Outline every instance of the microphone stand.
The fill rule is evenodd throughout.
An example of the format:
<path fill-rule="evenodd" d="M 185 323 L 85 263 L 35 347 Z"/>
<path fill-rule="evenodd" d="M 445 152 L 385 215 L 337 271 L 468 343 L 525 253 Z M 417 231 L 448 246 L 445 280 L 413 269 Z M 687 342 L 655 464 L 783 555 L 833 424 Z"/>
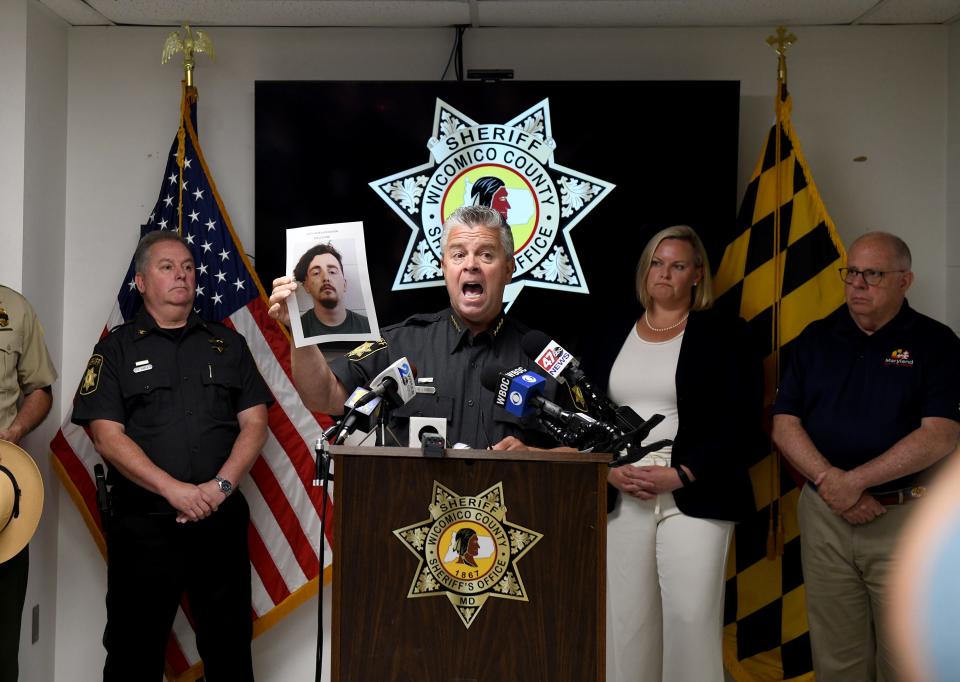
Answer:
<path fill-rule="evenodd" d="M 343 418 L 321 434 L 315 445 L 315 477 L 312 482 L 312 487 L 322 487 L 322 504 L 320 530 L 320 537 L 318 545 L 319 572 L 318 579 L 318 599 L 317 616 L 318 630 L 316 650 L 315 682 L 321 682 L 323 663 L 323 582 L 322 578 L 323 572 L 324 546 L 329 482 L 335 478 L 330 472 L 332 457 L 329 450 L 330 441 L 337 443 L 345 434 L 347 420 L 359 406 L 355 404 Z M 386 427 L 389 400 L 385 400 L 379 416 L 379 425 L 381 445 L 386 443 L 386 433 L 390 430 Z M 391 435 L 396 439 L 391 430 Z"/>
<path fill-rule="evenodd" d="M 641 444 L 642 439 L 646 437 L 654 427 L 665 418 L 657 413 L 629 431 L 625 431 L 619 426 L 595 420 L 579 419 L 560 425 L 542 413 L 538 417 L 539 427 L 559 442 L 586 452 L 607 451 L 611 452 L 611 461 L 607 463 L 610 468 L 614 468 L 637 462 L 650 453 L 672 444 L 672 440 L 664 439 L 645 445 Z M 617 453 L 625 449 L 626 453 L 621 455 Z"/>
<path fill-rule="evenodd" d="M 317 613 L 318 631 L 316 650 L 315 682 L 321 682 L 323 662 L 323 615 L 324 593 L 323 575 L 325 532 L 329 481 L 334 479 L 330 472 L 332 460 L 329 450 L 328 432 L 323 432 L 315 445 L 316 467 L 315 477 L 312 482 L 313 487 L 322 486 L 322 503 L 319 545 L 318 546 L 319 569 L 318 582 L 318 609 Z M 333 433 L 338 426 L 333 426 L 329 432 Z"/>
<path fill-rule="evenodd" d="M 393 405 L 387 396 L 383 403 L 375 430 L 378 434 L 379 440 L 378 446 L 385 447 L 388 445 L 387 440 L 387 433 L 396 446 L 402 447 L 396 436 L 388 425 L 390 412 L 393 408 Z"/>
<path fill-rule="evenodd" d="M 389 404 L 385 402 L 382 406 L 378 421 L 377 428 L 379 432 L 378 436 L 379 438 L 379 444 L 382 448 L 386 446 L 386 424 L 389 411 Z"/>

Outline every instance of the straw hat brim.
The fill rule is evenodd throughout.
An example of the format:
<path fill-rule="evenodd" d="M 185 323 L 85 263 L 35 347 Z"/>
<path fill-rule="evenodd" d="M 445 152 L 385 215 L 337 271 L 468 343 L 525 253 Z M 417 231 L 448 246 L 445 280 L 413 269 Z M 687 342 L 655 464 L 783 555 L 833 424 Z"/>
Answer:
<path fill-rule="evenodd" d="M 18 446 L 5 440 L 0 440 L 0 464 L 12 473 L 21 492 L 19 503 L 19 516 L 9 519 L 1 510 L 10 508 L 13 488 L 6 473 L 0 470 L 0 526 L 4 526 L 0 532 L 0 563 L 5 562 L 17 555 L 28 543 L 37 529 L 42 511 L 44 491 L 42 478 L 36 463 L 30 455 Z"/>

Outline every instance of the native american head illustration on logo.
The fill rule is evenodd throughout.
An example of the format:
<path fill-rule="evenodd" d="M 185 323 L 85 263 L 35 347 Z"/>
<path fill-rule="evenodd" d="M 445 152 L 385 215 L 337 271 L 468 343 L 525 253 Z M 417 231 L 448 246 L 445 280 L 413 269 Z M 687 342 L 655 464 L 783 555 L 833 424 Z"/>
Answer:
<path fill-rule="evenodd" d="M 463 205 L 481 205 L 496 210 L 507 225 L 516 226 L 521 230 L 528 226 L 537 213 L 535 195 L 519 176 L 515 175 L 508 169 L 501 167 L 481 166 L 463 175 L 464 194 Z M 485 175 L 482 173 L 494 173 Z"/>
<path fill-rule="evenodd" d="M 454 548 L 457 555 L 456 561 L 461 564 L 465 564 L 474 567 L 478 566 L 475 559 L 479 551 L 479 540 L 476 532 L 471 528 L 468 527 L 459 529 L 454 538 Z"/>

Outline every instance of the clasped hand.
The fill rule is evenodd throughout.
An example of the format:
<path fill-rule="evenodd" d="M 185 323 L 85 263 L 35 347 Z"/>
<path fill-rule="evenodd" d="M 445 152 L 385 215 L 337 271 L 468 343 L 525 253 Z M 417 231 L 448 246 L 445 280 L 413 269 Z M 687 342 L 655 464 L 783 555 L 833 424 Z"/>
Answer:
<path fill-rule="evenodd" d="M 176 519 L 177 523 L 185 523 L 189 521 L 199 521 L 213 514 L 226 497 L 214 480 L 202 484 L 196 485 L 179 481 L 175 481 L 164 495 L 167 500 L 178 512 Z"/>
<path fill-rule="evenodd" d="M 626 465 L 610 469 L 608 476 L 608 482 L 623 493 L 644 500 L 650 500 L 661 494 L 674 491 L 682 485 L 676 470 L 671 467 L 661 466 L 635 466 Z"/>
<path fill-rule="evenodd" d="M 852 524 L 859 525 L 869 522 L 886 511 L 885 507 L 869 494 L 865 493 L 863 488 L 855 481 L 852 474 L 832 466 L 818 475 L 814 482 L 817 487 L 817 492 L 833 512 Z"/>

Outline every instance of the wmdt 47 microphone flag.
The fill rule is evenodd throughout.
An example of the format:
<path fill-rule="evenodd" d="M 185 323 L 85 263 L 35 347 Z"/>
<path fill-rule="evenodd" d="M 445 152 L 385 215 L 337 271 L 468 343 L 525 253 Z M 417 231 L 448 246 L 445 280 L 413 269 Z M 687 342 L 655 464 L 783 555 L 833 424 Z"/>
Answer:
<path fill-rule="evenodd" d="M 251 519 L 248 534 L 252 573 L 254 637 L 263 632 L 317 591 L 320 566 L 317 547 L 322 506 L 333 502 L 322 498 L 321 489 L 310 486 L 314 475 L 312 445 L 330 422 L 325 416 L 319 419 L 305 408 L 291 381 L 290 346 L 285 330 L 267 315 L 266 295 L 237 238 L 200 148 L 195 127 L 197 93 L 193 87 L 184 87 L 178 132 L 170 149 L 158 200 L 141 233 L 157 230 L 179 230 L 191 250 L 197 269 L 195 309 L 202 318 L 221 321 L 244 335 L 260 371 L 277 401 L 269 408 L 269 432 L 261 455 L 240 485 L 250 507 Z M 51 444 L 56 472 L 78 507 L 102 552 L 105 546 L 97 508 L 93 469 L 101 460 L 85 430 L 70 423 L 69 415 Z M 203 674 L 187 607 L 178 611 L 167 649 L 167 675 L 179 681 L 196 680 Z M 134 284 L 134 266 L 131 262 L 103 333 L 132 317 L 143 303 Z M 332 562 L 331 536 L 323 539 L 323 563 L 325 580 Z"/>

